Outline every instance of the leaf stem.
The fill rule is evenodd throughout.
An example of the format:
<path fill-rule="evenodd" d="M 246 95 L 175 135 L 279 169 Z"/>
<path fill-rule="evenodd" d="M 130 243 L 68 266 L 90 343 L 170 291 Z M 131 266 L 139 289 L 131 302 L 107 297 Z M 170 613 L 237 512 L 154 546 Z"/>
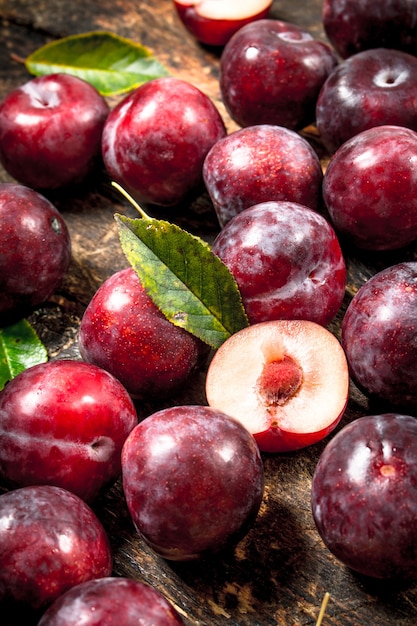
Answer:
<path fill-rule="evenodd" d="M 151 218 L 134 199 L 120 184 L 112 180 L 111 185 L 114 187 L 127 199 L 134 208 L 138 211 L 142 218 L 150 220 Z"/>

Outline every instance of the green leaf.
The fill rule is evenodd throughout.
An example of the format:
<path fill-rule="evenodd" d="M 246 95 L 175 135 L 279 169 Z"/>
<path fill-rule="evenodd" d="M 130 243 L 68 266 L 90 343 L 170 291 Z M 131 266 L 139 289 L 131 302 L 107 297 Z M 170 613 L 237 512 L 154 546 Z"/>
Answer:
<path fill-rule="evenodd" d="M 240 293 L 233 277 L 226 265 L 213 253 L 207 243 L 177 226 L 166 221 L 149 218 L 133 219 L 116 214 L 115 218 L 123 251 L 130 263 L 137 273 L 144 287 L 156 305 L 172 323 L 186 329 L 216 350 L 231 334 L 249 325 L 243 306 Z"/>
<path fill-rule="evenodd" d="M 48 358 L 47 350 L 39 339 L 34 329 L 27 320 L 21 320 L 15 324 L 0 328 L 0 390 L 4 388 L 5 384 L 26 369 L 37 364 L 46 362 Z"/>
<path fill-rule="evenodd" d="M 95 86 L 102 95 L 107 96 L 119 94 L 132 90 L 149 80 L 168 75 L 167 70 L 155 59 L 147 48 L 130 40 L 105 31 L 94 31 L 78 35 L 74 35 L 59 39 L 43 46 L 27 57 L 25 64 L 28 71 L 36 76 L 59 72 L 67 73 L 78 76 Z"/>

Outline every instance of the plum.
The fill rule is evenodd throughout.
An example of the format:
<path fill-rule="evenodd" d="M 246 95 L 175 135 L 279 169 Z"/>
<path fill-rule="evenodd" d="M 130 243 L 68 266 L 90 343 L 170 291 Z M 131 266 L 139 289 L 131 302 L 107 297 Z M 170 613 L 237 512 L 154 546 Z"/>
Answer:
<path fill-rule="evenodd" d="M 324 175 L 323 186 L 323 198 L 336 232 L 358 248 L 375 251 L 392 250 L 400 249 L 414 242 L 417 236 L 417 179 L 415 165 L 417 158 L 417 132 L 411 129 L 394 125 L 380 125 L 360 132 L 343 143 L 331 158 Z"/>
<path fill-rule="evenodd" d="M 46 301 L 63 280 L 71 261 L 71 240 L 69 231 L 64 219 L 55 206 L 43 195 L 28 187 L 15 183 L 0 183 L 0 317 L 6 321 L 12 321 L 27 314 L 30 310 Z"/>
<path fill-rule="evenodd" d="M 0 160 L 8 173 L 19 182 L 29 187 L 39 190 L 58 189 L 82 182 L 94 171 L 101 162 L 101 139 L 103 127 L 109 113 L 109 107 L 105 99 L 92 84 L 78 77 L 64 73 L 53 73 L 32 79 L 23 85 L 11 91 L 0 103 Z"/>
<path fill-rule="evenodd" d="M 23 487 L 0 495 L 0 606 L 4 611 L 43 610 L 71 587 L 86 580 L 110 576 L 112 569 L 112 553 L 106 531 L 92 509 L 76 495 L 62 488 L 48 485 Z"/>
<path fill-rule="evenodd" d="M 261 124 L 237 130 L 220 140 L 209 150 L 203 165 L 203 176 L 205 185 L 213 204 L 220 226 L 223 227 L 233 217 L 250 206 L 266 201 L 292 201 L 316 210 L 320 205 L 323 174 L 319 158 L 307 140 L 297 133 L 286 128 L 267 124 Z"/>
<path fill-rule="evenodd" d="M 346 58 L 363 50 L 382 47 L 393 49 L 399 49 L 416 55 L 417 49 L 417 3 L 413 0 L 385 0 L 381 3 L 374 0 L 324 0 L 322 6 L 322 23 L 327 37 L 337 52 L 342 58 Z"/>
<path fill-rule="evenodd" d="M 222 98 L 226 108 L 233 120 L 242 127 L 264 124 L 272 124 L 298 131 L 314 122 L 316 102 L 321 88 L 325 80 L 336 65 L 337 61 L 334 51 L 327 43 L 315 39 L 309 32 L 295 24 L 275 19 L 262 19 L 243 26 L 231 37 L 224 47 L 220 61 L 220 86 Z"/>
<path fill-rule="evenodd" d="M 102 152 L 105 166 L 109 175 L 140 203 L 164 206 L 176 206 L 202 187 L 202 167 L 205 156 L 214 143 L 226 134 L 225 124 L 213 101 L 199 89 L 190 83 L 173 77 L 164 77 L 148 81 L 127 95 L 111 112 L 105 123 L 102 140 Z"/>
<path fill-rule="evenodd" d="M 234 0 L 192 0 L 174 0 L 174 5 L 180 18 L 186 29 L 202 43 L 212 46 L 224 46 L 233 34 L 245 25 L 259 19 L 267 18 L 273 0 L 243 0 L 238 3 Z"/>
<path fill-rule="evenodd" d="M 396 264 L 378 272 L 362 285 L 349 304 L 342 323 L 341 338 L 348 361 L 351 377 L 358 387 L 370 398 L 379 402 L 389 403 L 392 407 L 414 409 L 417 405 L 417 372 L 415 366 L 417 358 L 417 262 L 410 261 Z"/>
<path fill-rule="evenodd" d="M 417 572 L 417 421 L 415 417 L 394 413 L 363 416 L 344 426 L 326 446 L 320 457 L 313 476 L 311 491 L 312 514 L 318 531 L 326 546 L 337 559 L 353 570 L 369 577 L 380 579 L 415 579 Z"/>
<path fill-rule="evenodd" d="M 87 307 L 81 321 L 79 331 L 79 348 L 83 359 L 105 369 L 117 377 L 134 398 L 167 397 L 180 389 L 200 367 L 208 353 L 208 346 L 193 335 L 170 322 L 153 302 L 143 287 L 134 269 L 131 267 L 120 270 L 111 276 L 100 286 Z"/>
<path fill-rule="evenodd" d="M 195 560 L 234 545 L 249 529 L 256 517 L 263 497 L 264 481 L 263 464 L 255 440 L 242 424 L 221 412 L 206 406 L 191 405 L 170 407 L 149 415 L 133 429 L 126 441 L 122 453 L 122 473 L 124 494 L 134 525 L 140 534 L 156 553 L 169 560 L 184 561 Z"/>
<path fill-rule="evenodd" d="M 123 577 L 105 577 L 97 579 L 92 579 L 74 586 L 59 597 L 46 611 L 37 626 L 103 626 L 179 626 L 184 624 L 179 614 L 171 603 L 159 592 L 149 585 L 134 579 Z"/>
<path fill-rule="evenodd" d="M 10 381 L 0 395 L 0 475 L 9 485 L 21 487 L 34 484 L 50 484 L 62 487 L 90 502 L 121 475 L 121 450 L 126 438 L 137 422 L 136 410 L 128 393 L 118 380 L 106 371 L 94 365 L 74 360 L 55 360 L 28 368 Z"/>
<path fill-rule="evenodd" d="M 277 320 L 254 324 L 234 334 L 221 345 L 214 355 L 209 366 L 206 379 L 206 397 L 210 406 L 239 420 L 253 435 L 261 450 L 267 452 L 284 452 L 300 449 L 313 444 L 326 437 L 339 424 L 347 405 L 349 390 L 349 375 L 346 357 L 338 339 L 323 326 L 307 320 Z"/>
<path fill-rule="evenodd" d="M 275 319 L 307 319 L 325 326 L 330 323 L 338 311 L 344 298 L 346 282 L 346 269 L 343 254 L 337 237 L 332 227 L 323 216 L 309 208 L 293 202 L 276 201 L 260 203 L 242 211 L 226 224 L 214 241 L 212 250 L 227 266 L 236 280 L 249 321 L 254 323 Z"/>
<path fill-rule="evenodd" d="M 417 57 L 401 51 L 382 48 L 361 51 L 341 62 L 331 73 L 322 86 L 316 105 L 316 123 L 320 138 L 330 154 L 334 153 L 344 142 L 366 129 L 387 124 L 403 126 L 417 130 L 417 110 L 414 104 L 417 98 Z"/>

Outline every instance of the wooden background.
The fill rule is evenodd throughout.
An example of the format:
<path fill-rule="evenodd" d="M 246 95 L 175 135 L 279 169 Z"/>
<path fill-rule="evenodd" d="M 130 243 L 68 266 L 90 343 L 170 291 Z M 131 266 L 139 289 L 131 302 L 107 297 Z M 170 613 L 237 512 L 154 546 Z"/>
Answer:
<path fill-rule="evenodd" d="M 325 442 L 310 448 L 293 454 L 264 455 L 266 478 L 265 498 L 255 526 L 233 551 L 202 562 L 183 564 L 169 563 L 155 556 L 136 534 L 128 515 L 119 483 L 105 493 L 93 506 L 109 534 L 114 554 L 114 574 L 133 577 L 152 584 L 174 603 L 188 625 L 267 626 L 306 626 L 315 625 L 324 593 L 331 593 L 323 624 L 330 626 L 410 626 L 417 623 L 417 587 L 368 580 L 356 575 L 337 562 L 323 545 L 316 531 L 310 509 L 310 484 L 315 465 Z M 64 0 L 0 0 L 0 97 L 30 78 L 20 60 L 48 41 L 68 35 L 95 30 L 108 30 L 147 45 L 173 76 L 187 80 L 200 88 L 216 102 L 230 132 L 236 128 L 227 115 L 221 102 L 218 83 L 219 53 L 199 45 L 181 26 L 170 0 Z M 56 294 L 30 318 L 48 349 L 50 358 L 78 358 L 77 333 L 81 316 L 92 295 L 104 279 L 128 264 L 119 245 L 113 214 L 118 211 L 134 217 L 134 211 L 117 195 L 103 172 L 93 181 L 69 195 L 56 194 L 50 197 L 65 217 L 72 236 L 73 261 L 62 286 Z M 390 255 L 354 255 L 346 249 L 349 279 L 344 305 L 330 329 L 338 335 L 343 312 L 358 287 L 376 271 L 398 260 L 415 258 L 414 249 Z M 203 195 L 181 212 L 167 212 L 166 218 L 211 241 L 218 231 L 218 224 L 207 194 Z M 325 39 L 321 22 L 321 1 L 283 0 L 274 2 L 270 16 L 293 22 L 306 28 L 318 38 Z M 200 372 L 185 392 L 162 405 L 156 401 L 137 406 L 140 418 L 170 404 L 204 403 L 204 372 Z M 356 417 L 373 411 L 366 400 L 352 385 L 349 405 L 340 427 Z M 11 179 L 0 169 L 0 181 Z M 321 150 L 313 136 L 314 145 Z"/>

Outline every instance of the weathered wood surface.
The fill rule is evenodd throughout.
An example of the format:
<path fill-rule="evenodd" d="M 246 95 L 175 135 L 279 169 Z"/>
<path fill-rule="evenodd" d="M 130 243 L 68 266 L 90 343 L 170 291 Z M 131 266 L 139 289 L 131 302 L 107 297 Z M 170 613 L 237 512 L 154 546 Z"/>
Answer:
<path fill-rule="evenodd" d="M 119 482 L 93 505 L 110 535 L 114 554 L 114 574 L 134 577 L 149 582 L 163 593 L 179 608 L 187 624 L 242 626 L 305 626 L 315 624 L 323 596 L 328 591 L 331 596 L 323 624 L 335 626 L 409 626 L 417 624 L 417 585 L 397 587 L 391 583 L 372 582 L 354 574 L 336 562 L 324 547 L 315 529 L 310 509 L 310 484 L 315 465 L 325 442 L 294 454 L 264 455 L 266 478 L 265 498 L 256 524 L 234 551 L 203 562 L 183 564 L 169 563 L 155 556 L 135 533 L 128 515 Z M 48 41 L 71 34 L 105 29 L 147 45 L 175 76 L 190 81 L 212 97 L 220 109 L 229 131 L 235 128 L 221 104 L 218 82 L 219 53 L 199 45 L 184 31 L 169 0 L 100 0 L 89 2 L 82 0 L 0 0 L 0 97 L 29 78 L 24 66 L 17 61 Z M 69 273 L 56 295 L 30 318 L 49 350 L 50 358 L 78 358 L 77 330 L 84 309 L 94 292 L 106 277 L 128 264 L 121 251 L 113 218 L 115 212 L 134 213 L 113 189 L 103 173 L 85 187 L 63 197 L 57 194 L 52 198 L 66 219 L 72 235 L 73 260 Z M 349 281 L 344 308 L 330 328 L 338 335 L 344 309 L 355 290 L 378 269 L 402 258 L 415 258 L 414 249 L 389 257 L 351 257 L 347 250 Z M 320 1 L 287 0 L 274 2 L 271 16 L 294 22 L 309 29 L 316 36 L 323 39 Z M 165 216 L 210 241 L 218 231 L 218 224 L 208 197 L 204 194 L 182 212 Z M 166 404 L 205 403 L 203 371 L 184 393 L 173 398 Z M 352 386 L 350 402 L 341 426 L 356 417 L 371 412 L 366 399 Z M 163 405 L 151 402 L 138 407 L 139 416 L 145 416 Z M 0 180 L 9 180 L 7 174 L 0 170 Z"/>

